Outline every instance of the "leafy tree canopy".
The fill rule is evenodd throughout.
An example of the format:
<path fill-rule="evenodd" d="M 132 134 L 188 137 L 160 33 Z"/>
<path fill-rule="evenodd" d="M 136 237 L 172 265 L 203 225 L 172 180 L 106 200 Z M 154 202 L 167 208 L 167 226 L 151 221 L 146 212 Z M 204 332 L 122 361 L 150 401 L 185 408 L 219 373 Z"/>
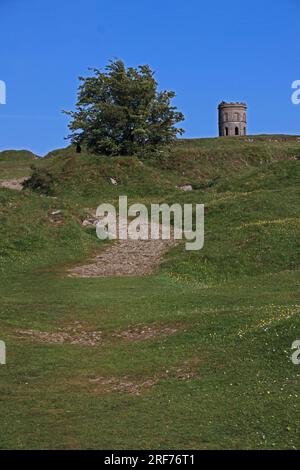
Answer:
<path fill-rule="evenodd" d="M 185 118 L 170 101 L 175 97 L 174 91 L 157 91 L 158 84 L 154 78 L 154 74 L 148 65 L 143 65 L 136 68 L 127 68 L 122 60 L 110 61 L 104 72 L 93 68 L 93 76 L 85 78 L 80 76 L 81 83 L 78 95 L 78 101 L 74 112 L 65 112 L 72 117 L 69 126 L 71 133 L 69 137 L 74 145 L 85 144 L 88 149 L 97 154 L 114 155 L 128 155 L 150 153 L 166 148 L 176 139 L 177 134 L 181 134 L 185 131 L 175 126 Z"/>

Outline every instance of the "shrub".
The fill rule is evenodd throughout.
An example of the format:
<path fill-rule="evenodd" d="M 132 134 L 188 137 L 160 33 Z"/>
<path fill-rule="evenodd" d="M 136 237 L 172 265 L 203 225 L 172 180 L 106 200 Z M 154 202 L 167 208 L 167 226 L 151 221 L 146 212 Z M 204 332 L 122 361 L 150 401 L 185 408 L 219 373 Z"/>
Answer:
<path fill-rule="evenodd" d="M 36 192 L 47 195 L 52 195 L 54 192 L 55 180 L 52 174 L 46 170 L 42 169 L 33 168 L 32 176 L 23 184 L 23 189 L 30 189 Z"/>

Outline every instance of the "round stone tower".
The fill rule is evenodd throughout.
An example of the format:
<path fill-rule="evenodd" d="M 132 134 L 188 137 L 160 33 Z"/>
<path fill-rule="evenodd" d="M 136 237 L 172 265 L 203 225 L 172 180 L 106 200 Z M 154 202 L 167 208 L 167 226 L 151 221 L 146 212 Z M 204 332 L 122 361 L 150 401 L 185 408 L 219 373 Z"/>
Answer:
<path fill-rule="evenodd" d="M 238 136 L 247 134 L 247 105 L 244 103 L 236 102 L 232 102 L 228 103 L 223 101 L 219 104 L 218 108 L 219 112 L 219 136 Z"/>

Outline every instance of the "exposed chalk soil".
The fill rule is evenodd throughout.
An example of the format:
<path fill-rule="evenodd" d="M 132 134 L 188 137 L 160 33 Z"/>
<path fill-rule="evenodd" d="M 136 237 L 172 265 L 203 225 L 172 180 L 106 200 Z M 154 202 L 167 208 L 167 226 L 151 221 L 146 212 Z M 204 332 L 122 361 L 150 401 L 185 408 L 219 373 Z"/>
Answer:
<path fill-rule="evenodd" d="M 20 191 L 23 189 L 23 184 L 26 180 L 28 178 L 20 178 L 18 179 L 4 180 L 0 180 L 0 187 L 4 188 L 9 189 Z"/>

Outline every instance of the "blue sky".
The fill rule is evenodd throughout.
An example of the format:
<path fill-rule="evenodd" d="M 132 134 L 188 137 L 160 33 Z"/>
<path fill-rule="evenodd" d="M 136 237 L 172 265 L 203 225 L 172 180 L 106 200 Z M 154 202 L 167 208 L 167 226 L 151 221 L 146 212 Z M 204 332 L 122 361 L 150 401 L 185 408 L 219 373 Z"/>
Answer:
<path fill-rule="evenodd" d="M 249 109 L 249 133 L 283 133 L 300 134 L 300 107 L 291 104 L 291 83 L 300 78 L 299 55 L 299 30 L 300 0 L 253 0 L 249 2 L 238 0 L 187 1 L 169 0 L 0 0 L 0 78 L 7 84 L 7 105 L 0 105 L 0 149 L 25 148 L 42 155 L 54 148 L 66 146 L 67 119 L 60 110 L 74 108 L 79 75 L 87 75 L 89 67 L 103 68 L 110 58 L 121 58 L 130 66 L 148 63 L 155 71 L 160 88 L 177 91 L 176 104 L 185 115 L 186 137 L 217 136 L 217 103 L 222 100 L 248 101 Z"/>

